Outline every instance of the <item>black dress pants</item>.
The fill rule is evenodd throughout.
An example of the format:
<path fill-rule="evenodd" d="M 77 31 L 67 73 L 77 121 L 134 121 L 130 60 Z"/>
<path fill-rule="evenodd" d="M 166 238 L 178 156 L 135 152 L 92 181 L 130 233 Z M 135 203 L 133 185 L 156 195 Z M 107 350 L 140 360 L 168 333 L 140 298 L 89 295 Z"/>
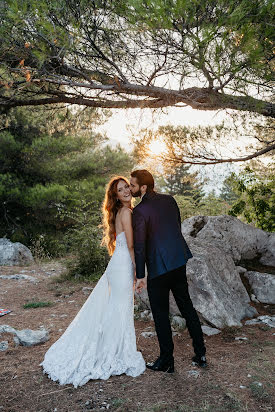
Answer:
<path fill-rule="evenodd" d="M 196 311 L 193 306 L 189 293 L 186 275 L 186 265 L 185 265 L 152 279 L 147 278 L 147 284 L 148 294 L 160 348 L 160 357 L 171 358 L 173 355 L 174 344 L 173 343 L 171 327 L 169 316 L 169 293 L 171 289 L 177 305 L 182 315 L 185 319 L 187 328 L 192 339 L 193 348 L 196 355 L 201 356 L 205 355 L 206 349 L 204 344 L 203 335 L 200 322 Z"/>

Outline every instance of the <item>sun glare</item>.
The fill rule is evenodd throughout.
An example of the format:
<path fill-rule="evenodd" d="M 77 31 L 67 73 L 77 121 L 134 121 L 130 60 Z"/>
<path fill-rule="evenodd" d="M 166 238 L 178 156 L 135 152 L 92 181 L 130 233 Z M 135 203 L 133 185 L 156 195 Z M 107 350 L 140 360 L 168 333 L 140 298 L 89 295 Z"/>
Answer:
<path fill-rule="evenodd" d="M 149 148 L 150 153 L 155 156 L 158 156 L 164 153 L 166 148 L 165 144 L 164 142 L 155 140 L 150 143 Z"/>

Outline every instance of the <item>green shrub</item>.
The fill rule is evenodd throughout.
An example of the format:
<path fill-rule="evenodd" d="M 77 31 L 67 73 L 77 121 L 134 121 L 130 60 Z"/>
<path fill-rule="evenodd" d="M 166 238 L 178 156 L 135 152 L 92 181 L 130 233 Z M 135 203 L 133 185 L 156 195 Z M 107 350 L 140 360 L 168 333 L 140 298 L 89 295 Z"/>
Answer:
<path fill-rule="evenodd" d="M 34 308 L 42 307 L 51 306 L 54 304 L 52 302 L 48 301 L 49 302 L 45 302 L 39 301 L 41 302 L 30 302 L 26 304 L 23 305 L 24 310 L 25 309 Z"/>
<path fill-rule="evenodd" d="M 75 221 L 74 227 L 69 229 L 66 236 L 69 238 L 71 243 L 70 252 L 77 256 L 74 258 L 70 258 L 67 262 L 67 278 L 96 280 L 101 276 L 104 271 L 108 261 L 108 257 L 106 248 L 101 246 L 102 230 L 100 225 L 101 219 L 99 211 L 100 209 L 100 204 L 96 202 L 83 203 L 74 213 L 66 214 L 66 218 L 69 217 Z"/>

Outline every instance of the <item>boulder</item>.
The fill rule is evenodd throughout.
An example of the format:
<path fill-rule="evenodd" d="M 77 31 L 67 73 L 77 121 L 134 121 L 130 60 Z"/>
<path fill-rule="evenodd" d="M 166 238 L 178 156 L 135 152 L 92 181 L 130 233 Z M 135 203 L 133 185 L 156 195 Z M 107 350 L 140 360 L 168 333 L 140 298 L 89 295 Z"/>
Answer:
<path fill-rule="evenodd" d="M 203 324 L 202 329 L 203 333 L 208 336 L 212 336 L 220 333 L 222 332 L 220 330 L 216 328 L 212 328 L 208 326 L 204 325 Z"/>
<path fill-rule="evenodd" d="M 227 215 L 213 216 L 203 216 L 199 215 L 186 219 L 182 224 L 182 232 L 187 241 L 191 238 L 200 240 L 202 243 L 216 246 L 231 256 L 236 264 L 241 260 L 249 260 L 258 258 L 260 263 L 269 266 L 275 266 L 275 233 L 269 233 L 242 222 L 238 219 L 232 216 Z"/>
<path fill-rule="evenodd" d="M 241 320 L 245 317 L 252 317 L 257 314 L 256 309 L 250 305 L 250 298 L 242 282 L 233 260 L 231 256 L 226 254 L 220 249 L 211 245 L 207 245 L 195 240 L 189 243 L 193 254 L 193 258 L 188 260 L 187 269 L 187 276 L 189 287 L 189 293 L 195 308 L 201 316 L 207 323 L 219 328 L 227 326 L 242 326 Z M 181 315 L 171 292 L 170 297 L 170 313 L 173 315 Z M 150 308 L 149 300 L 147 290 L 144 290 L 137 296 Z"/>
<path fill-rule="evenodd" d="M 256 299 L 262 303 L 275 304 L 275 276 L 271 274 L 252 271 L 248 271 L 243 275 L 247 278 Z"/>
<path fill-rule="evenodd" d="M 19 344 L 25 346 L 31 346 L 46 342 L 48 339 L 49 341 L 49 335 L 48 331 L 43 328 L 39 330 L 33 330 L 29 329 L 17 330 L 13 328 L 8 325 L 1 325 L 0 328 L 0 335 L 5 332 L 8 333 L 12 333 L 14 336 L 14 340 L 16 344 Z"/>
<path fill-rule="evenodd" d="M 5 238 L 0 238 L 0 265 L 11 266 L 24 266 L 33 263 L 34 260 L 31 251 L 24 245 L 18 242 L 13 243 L 9 239 Z"/>
<path fill-rule="evenodd" d="M 187 274 L 190 296 L 202 322 L 220 328 L 227 326 L 242 326 L 241 320 L 246 317 L 252 317 L 257 315 L 257 311 L 251 304 L 250 298 L 240 276 L 244 276 L 247 271 L 244 267 L 239 266 L 239 262 L 245 260 L 258 259 L 261 264 L 268 266 L 275 266 L 275 234 L 266 232 L 244 223 L 232 216 L 223 215 L 221 216 L 195 216 L 185 220 L 182 224 L 182 232 L 193 254 L 193 258 L 188 260 L 187 267 Z M 150 307 L 147 291 L 143 290 L 140 294 L 136 294 L 137 299 L 141 301 L 149 311 Z M 170 296 L 170 315 L 181 315 L 171 293 Z M 255 297 L 260 300 L 257 294 L 254 290 Z M 269 302 L 269 296 L 266 300 L 262 302 Z"/>
<path fill-rule="evenodd" d="M 16 331 L 16 335 L 19 340 L 19 343 L 24 346 L 32 346 L 43 343 L 49 340 L 49 335 L 48 331 L 44 329 L 38 330 L 25 329 L 20 331 Z"/>

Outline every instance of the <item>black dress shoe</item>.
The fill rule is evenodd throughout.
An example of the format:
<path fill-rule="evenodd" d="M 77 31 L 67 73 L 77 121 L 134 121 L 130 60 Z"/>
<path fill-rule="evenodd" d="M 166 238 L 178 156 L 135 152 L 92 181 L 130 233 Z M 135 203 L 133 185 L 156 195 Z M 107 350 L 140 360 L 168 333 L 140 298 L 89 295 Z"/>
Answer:
<path fill-rule="evenodd" d="M 192 358 L 193 364 L 193 365 L 198 366 L 204 368 L 206 368 L 208 366 L 207 361 L 205 356 L 200 356 L 196 355 Z"/>
<path fill-rule="evenodd" d="M 159 357 L 155 362 L 151 362 L 146 364 L 146 367 L 154 371 L 161 371 L 169 373 L 173 373 L 174 371 L 174 360 L 173 358 L 169 360 Z"/>

